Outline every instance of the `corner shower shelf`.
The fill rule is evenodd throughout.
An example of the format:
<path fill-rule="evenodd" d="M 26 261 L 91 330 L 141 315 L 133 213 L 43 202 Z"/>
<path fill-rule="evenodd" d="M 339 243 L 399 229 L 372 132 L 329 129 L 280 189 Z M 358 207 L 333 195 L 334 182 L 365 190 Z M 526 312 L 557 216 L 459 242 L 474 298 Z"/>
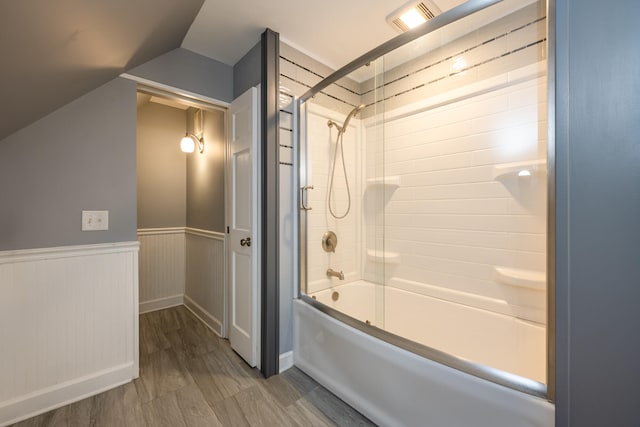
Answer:
<path fill-rule="evenodd" d="M 400 254 L 393 252 L 379 251 L 371 249 L 367 249 L 367 259 L 373 262 L 391 264 L 400 264 Z"/>
<path fill-rule="evenodd" d="M 387 187 L 394 190 L 400 186 L 400 176 L 386 176 L 388 177 L 371 178 L 367 179 L 367 186 L 382 186 Z"/>
<path fill-rule="evenodd" d="M 533 290 L 542 291 L 546 290 L 546 276 L 545 272 L 529 270 L 508 268 L 504 267 L 494 267 L 494 270 L 497 280 L 502 283 L 511 286 L 525 288 Z"/>
<path fill-rule="evenodd" d="M 499 180 L 514 177 L 522 178 L 526 179 L 531 177 L 534 175 L 541 175 L 546 174 L 546 159 L 539 159 L 528 161 L 500 164 L 493 167 L 493 180 Z M 528 175 L 523 176 L 519 173 L 527 171 Z"/>

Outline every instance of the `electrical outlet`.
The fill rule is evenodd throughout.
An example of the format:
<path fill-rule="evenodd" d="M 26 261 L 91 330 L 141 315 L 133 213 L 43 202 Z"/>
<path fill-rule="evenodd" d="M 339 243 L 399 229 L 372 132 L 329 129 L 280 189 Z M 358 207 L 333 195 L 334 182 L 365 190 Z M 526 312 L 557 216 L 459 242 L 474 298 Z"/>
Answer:
<path fill-rule="evenodd" d="M 88 211 L 82 210 L 82 231 L 101 231 L 108 230 L 108 210 L 98 211 Z"/>

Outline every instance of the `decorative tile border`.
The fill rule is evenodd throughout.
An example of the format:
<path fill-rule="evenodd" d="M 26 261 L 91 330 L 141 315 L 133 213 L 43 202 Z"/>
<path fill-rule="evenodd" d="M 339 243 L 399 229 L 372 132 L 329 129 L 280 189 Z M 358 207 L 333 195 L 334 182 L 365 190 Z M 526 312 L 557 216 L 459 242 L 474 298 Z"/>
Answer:
<path fill-rule="evenodd" d="M 461 69 L 438 76 L 434 76 L 425 82 L 414 81 L 410 87 L 403 88 L 398 92 L 389 94 L 380 99 L 369 102 L 362 98 L 377 90 L 388 88 L 393 84 L 412 77 L 420 73 L 452 60 L 457 57 L 467 54 L 498 40 L 503 39 L 513 34 L 545 21 L 547 16 L 540 16 L 514 28 L 500 33 L 481 42 L 457 51 L 428 64 L 419 66 L 415 70 L 410 70 L 411 64 L 401 65 L 395 68 L 396 72 L 400 67 L 408 67 L 407 71 L 401 75 L 374 87 L 369 89 L 370 80 L 358 84 L 361 90 L 355 90 L 339 82 L 335 83 L 328 88 L 337 88 L 341 91 L 359 98 L 359 102 L 354 102 L 346 97 L 331 92 L 326 89 L 318 93 L 322 98 L 327 97 L 326 101 L 319 101 L 326 107 L 348 111 L 357 106 L 361 100 L 366 103 L 366 107 L 370 107 L 384 101 L 406 95 L 430 85 L 434 84 L 491 63 L 527 49 L 547 42 L 545 35 L 513 49 L 508 50 L 486 59 L 480 59 L 476 62 Z M 306 58 L 303 54 L 297 55 L 294 50 L 288 54 L 281 54 L 280 61 L 290 65 L 314 78 L 323 79 L 328 76 L 316 70 L 311 65 L 306 65 L 299 59 L 292 59 L 295 57 Z M 316 84 L 312 81 L 305 81 L 301 78 L 286 72 L 281 72 L 281 79 L 291 82 L 302 88 L 309 89 Z M 286 91 L 281 85 L 281 104 L 287 104 L 282 98 L 293 98 L 292 90 Z M 313 64 L 315 60 L 309 59 L 309 64 Z M 388 70 L 387 74 L 395 70 Z M 493 24 L 487 24 L 489 28 Z"/>

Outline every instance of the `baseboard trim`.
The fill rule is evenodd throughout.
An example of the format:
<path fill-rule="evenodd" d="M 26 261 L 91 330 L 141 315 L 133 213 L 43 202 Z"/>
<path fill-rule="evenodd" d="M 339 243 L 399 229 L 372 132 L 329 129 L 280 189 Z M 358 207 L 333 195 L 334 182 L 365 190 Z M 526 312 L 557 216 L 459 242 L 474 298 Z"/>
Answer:
<path fill-rule="evenodd" d="M 190 311 L 211 330 L 218 335 L 222 337 L 223 336 L 222 323 L 216 318 L 194 301 L 188 296 L 184 294 L 184 304 L 186 308 Z"/>
<path fill-rule="evenodd" d="M 289 351 L 279 355 L 279 373 L 281 373 L 289 369 L 294 366 L 294 362 L 293 351 Z"/>
<path fill-rule="evenodd" d="M 134 363 L 128 363 L 116 367 L 60 384 L 4 402 L 0 403 L 0 427 L 9 425 L 69 404 L 122 385 L 132 380 L 137 374 Z"/>
<path fill-rule="evenodd" d="M 160 310 L 176 306 L 182 305 L 185 297 L 181 294 L 168 297 L 160 298 L 148 301 L 144 301 L 139 303 L 139 314 L 142 314 Z"/>

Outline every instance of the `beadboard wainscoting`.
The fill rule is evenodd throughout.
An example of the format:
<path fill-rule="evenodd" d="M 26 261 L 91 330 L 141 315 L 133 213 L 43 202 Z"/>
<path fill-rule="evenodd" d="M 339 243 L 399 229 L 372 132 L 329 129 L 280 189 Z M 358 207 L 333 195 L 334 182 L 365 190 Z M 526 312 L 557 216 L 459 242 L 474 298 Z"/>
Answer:
<path fill-rule="evenodd" d="M 139 229 L 137 234 L 140 244 L 140 314 L 182 304 L 185 288 L 185 228 L 181 227 L 167 228 Z"/>
<path fill-rule="evenodd" d="M 0 252 L 0 340 L 0 427 L 103 391 L 127 382 L 138 376 L 138 242 L 101 244 Z"/>
<path fill-rule="evenodd" d="M 183 304 L 210 328 L 220 336 L 225 336 L 224 326 L 226 277 L 225 272 L 225 234 L 216 232 L 188 227 L 173 227 L 175 228 L 138 229 L 140 245 L 140 312 L 144 313 Z"/>
<path fill-rule="evenodd" d="M 184 301 L 185 306 L 189 309 L 209 327 L 220 336 L 226 336 L 226 331 L 224 330 L 226 277 L 225 271 L 225 234 L 192 228 L 186 228 L 186 279 Z"/>

